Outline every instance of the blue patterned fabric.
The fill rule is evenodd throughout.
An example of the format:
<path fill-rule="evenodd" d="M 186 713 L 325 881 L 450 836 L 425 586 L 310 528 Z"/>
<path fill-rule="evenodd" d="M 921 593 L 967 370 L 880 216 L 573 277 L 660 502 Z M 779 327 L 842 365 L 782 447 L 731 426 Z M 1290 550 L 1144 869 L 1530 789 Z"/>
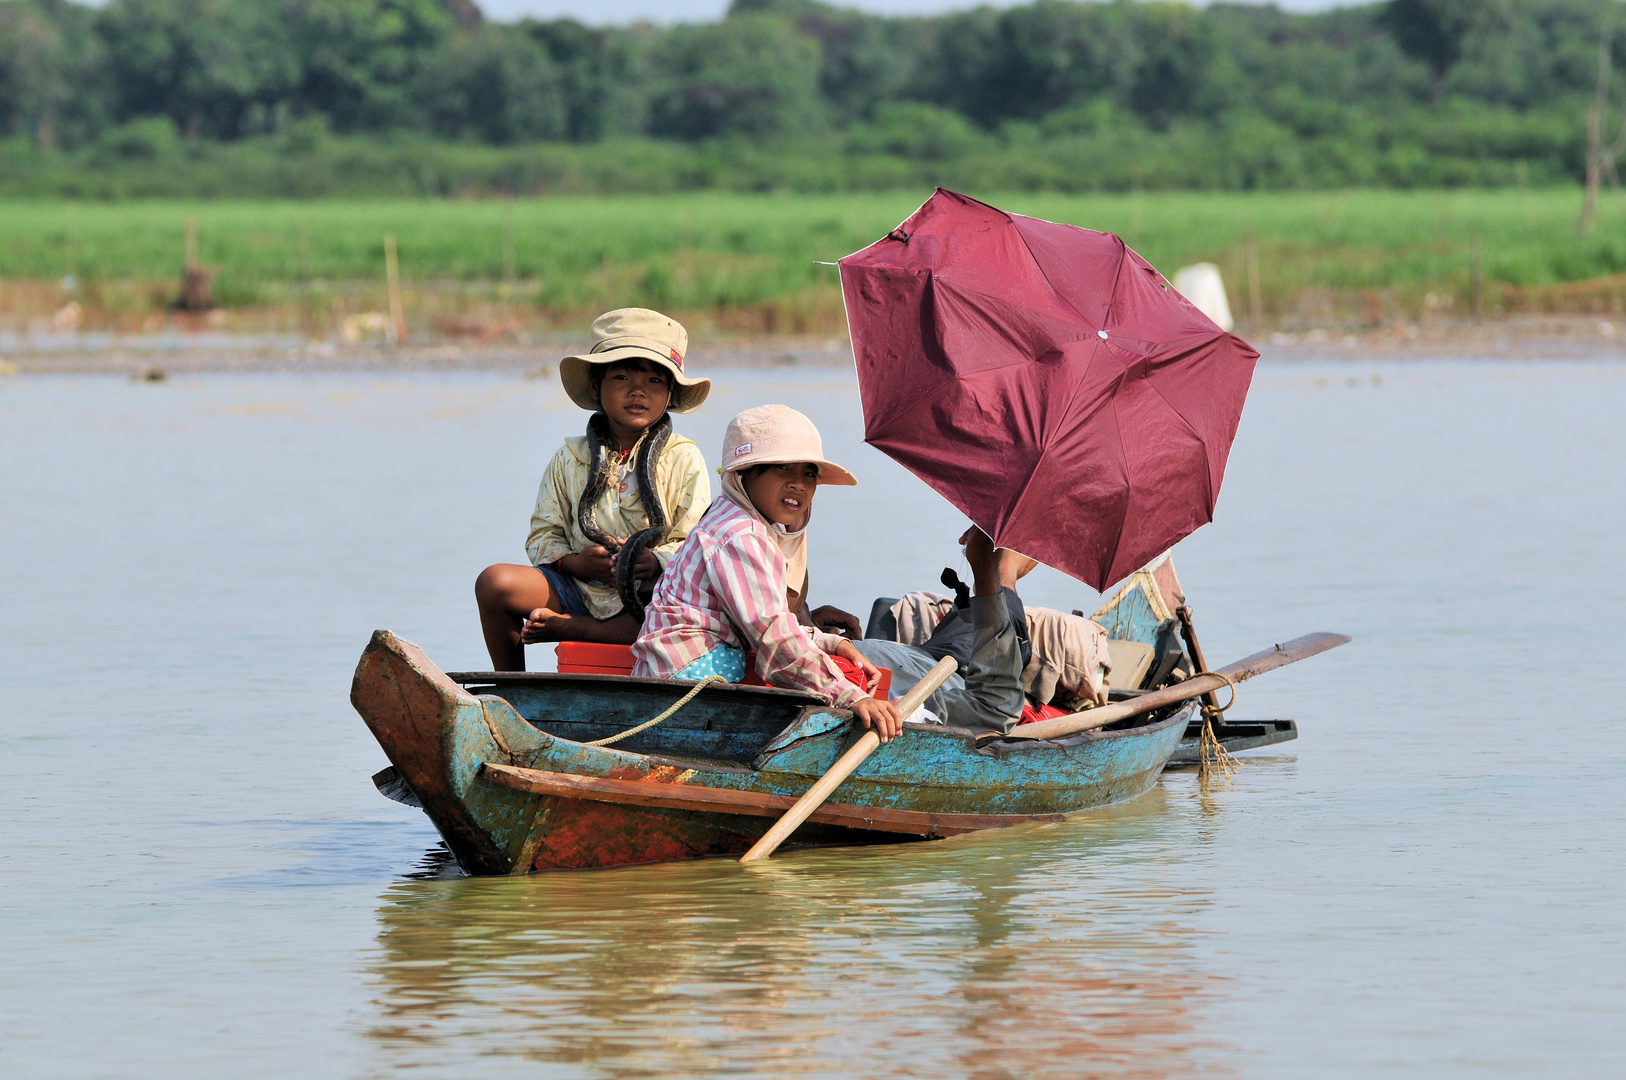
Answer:
<path fill-rule="evenodd" d="M 686 680 L 699 680 L 711 675 L 721 675 L 730 683 L 739 683 L 745 677 L 746 657 L 742 651 L 725 644 L 719 644 L 704 656 L 692 662 L 676 673 L 672 678 Z"/>

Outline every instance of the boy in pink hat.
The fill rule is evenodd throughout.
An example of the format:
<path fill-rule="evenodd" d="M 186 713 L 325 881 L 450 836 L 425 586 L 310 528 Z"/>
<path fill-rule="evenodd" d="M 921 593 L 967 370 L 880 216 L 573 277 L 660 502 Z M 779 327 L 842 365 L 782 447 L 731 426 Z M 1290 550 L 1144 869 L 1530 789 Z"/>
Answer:
<path fill-rule="evenodd" d="M 591 414 L 586 435 L 568 439 L 544 471 L 526 547 L 530 565 L 497 564 L 480 573 L 475 588 L 484 637 L 495 671 L 524 670 L 524 643 L 569 640 L 630 643 L 636 638 L 649 592 L 712 501 L 704 457 L 694 442 L 673 432 L 669 412 L 692 412 L 709 394 L 710 380 L 690 378 L 683 369 L 688 335 L 678 322 L 648 309 L 628 308 L 605 313 L 592 323 L 592 346 L 588 353 L 563 358 L 559 371 L 567 395 Z"/>
<path fill-rule="evenodd" d="M 634 650 L 634 674 L 692 680 L 718 674 L 732 683 L 744 678 L 747 652 L 755 652 L 758 675 L 772 685 L 817 693 L 833 705 L 850 709 L 863 727 L 873 727 L 885 742 L 902 732 L 902 717 L 890 702 L 872 696 L 880 673 L 865 655 L 865 645 L 799 623 L 796 614 L 806 590 L 806 536 L 815 491 L 821 484 L 856 485 L 849 471 L 824 458 L 819 432 L 807 417 L 782 405 L 767 405 L 740 413 L 725 433 L 722 468 L 724 497 L 714 502 L 657 585 Z M 973 627 L 971 658 L 952 700 L 960 706 L 948 720 L 1005 730 L 1022 710 L 1022 658 L 1002 587 L 1008 556 L 975 527 L 962 538 L 973 574 L 968 615 Z M 861 672 L 866 685 L 854 685 L 831 660 L 842 656 Z"/>
<path fill-rule="evenodd" d="M 725 436 L 722 469 L 724 497 L 714 502 L 657 584 L 639 637 L 633 646 L 635 675 L 696 679 L 715 674 L 737 683 L 745 675 L 745 654 L 755 651 L 758 674 L 771 685 L 814 692 L 838 707 L 850 709 L 865 727 L 875 727 L 884 740 L 901 732 L 902 717 L 890 702 L 872 695 L 881 674 L 844 638 L 800 623 L 797 615 L 807 588 L 806 532 L 816 489 L 823 484 L 855 485 L 853 474 L 824 457 L 819 433 L 807 416 L 780 404 L 743 411 L 730 422 Z M 850 682 L 830 657 L 841 655 L 864 672 L 865 688 Z"/>

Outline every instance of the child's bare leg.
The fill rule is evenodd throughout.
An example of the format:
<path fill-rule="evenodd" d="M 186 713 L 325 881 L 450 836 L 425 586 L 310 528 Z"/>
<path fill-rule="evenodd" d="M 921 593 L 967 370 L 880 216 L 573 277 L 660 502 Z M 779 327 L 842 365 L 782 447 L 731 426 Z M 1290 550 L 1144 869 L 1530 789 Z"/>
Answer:
<path fill-rule="evenodd" d="M 573 616 L 547 610 L 531 622 L 524 634 L 525 642 L 560 641 L 577 641 L 618 644 L 631 644 L 636 640 L 642 624 L 623 612 L 604 621 L 587 616 Z"/>
<path fill-rule="evenodd" d="M 524 671 L 525 663 L 521 633 L 526 617 L 536 608 L 548 608 L 558 602 L 545 576 L 532 565 L 498 564 L 487 567 L 476 579 L 475 590 L 485 642 L 495 671 Z"/>

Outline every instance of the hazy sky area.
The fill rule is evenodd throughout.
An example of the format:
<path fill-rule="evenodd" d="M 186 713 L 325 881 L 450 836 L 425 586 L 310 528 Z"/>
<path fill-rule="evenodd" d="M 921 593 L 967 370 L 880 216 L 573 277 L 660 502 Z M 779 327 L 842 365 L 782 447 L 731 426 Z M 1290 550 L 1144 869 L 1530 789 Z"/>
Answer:
<path fill-rule="evenodd" d="M 720 18 L 729 6 L 730 0 L 477 0 L 488 17 L 504 20 L 517 19 L 526 15 L 542 18 L 567 17 L 588 23 L 601 24 L 626 23 L 641 20 L 663 23 L 708 21 Z M 837 4 L 879 14 L 932 14 L 978 6 L 961 0 L 859 0 Z M 1277 7 L 1295 11 L 1315 11 L 1340 6 L 1339 0 L 1277 0 Z M 996 0 L 995 6 L 1010 6 L 1011 0 Z"/>

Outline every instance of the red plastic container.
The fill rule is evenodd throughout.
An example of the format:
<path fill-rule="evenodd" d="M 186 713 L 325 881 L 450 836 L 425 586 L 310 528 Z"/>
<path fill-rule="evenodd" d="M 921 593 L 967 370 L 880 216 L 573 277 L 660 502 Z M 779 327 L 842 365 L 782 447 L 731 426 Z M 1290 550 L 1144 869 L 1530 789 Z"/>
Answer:
<path fill-rule="evenodd" d="M 630 676 L 634 663 L 631 649 L 628 645 L 584 642 L 561 642 L 556 645 L 557 670 L 562 673 L 588 673 Z"/>

